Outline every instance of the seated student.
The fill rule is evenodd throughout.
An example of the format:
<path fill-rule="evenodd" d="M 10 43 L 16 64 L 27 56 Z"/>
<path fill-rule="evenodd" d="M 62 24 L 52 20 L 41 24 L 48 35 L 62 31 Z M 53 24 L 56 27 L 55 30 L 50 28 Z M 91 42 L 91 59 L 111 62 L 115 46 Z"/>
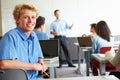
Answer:
<path fill-rule="evenodd" d="M 39 16 L 36 20 L 36 24 L 34 30 L 34 31 L 36 34 L 38 38 L 38 40 L 48 40 L 49 39 L 48 35 L 44 32 L 45 18 L 41 16 Z M 49 70 L 48 71 L 49 67 L 46 71 L 48 74 Z M 41 75 L 41 71 L 40 71 L 38 75 Z M 48 78 L 48 76 L 44 76 L 44 78 Z"/>
<path fill-rule="evenodd" d="M 99 53 L 100 52 L 100 48 L 107 46 L 112 46 L 112 43 L 110 41 L 110 36 L 111 32 L 106 22 L 104 21 L 99 21 L 96 26 L 96 31 L 97 35 L 93 37 L 93 41 L 92 50 L 92 54 Z M 98 75 L 98 71 L 97 68 L 99 68 L 99 62 L 97 61 L 93 58 L 91 60 L 91 67 L 93 75 Z"/>
<path fill-rule="evenodd" d="M 118 50 L 118 51 L 115 55 L 115 56 L 112 55 L 110 51 L 106 52 L 106 53 L 105 56 L 106 54 L 106 59 L 114 66 L 116 67 L 116 71 L 110 72 L 110 75 L 114 75 L 120 79 L 120 44 Z"/>
<path fill-rule="evenodd" d="M 96 26 L 96 31 L 97 35 L 93 37 L 93 42 L 92 49 L 92 53 L 98 53 L 100 49 L 101 48 L 105 46 L 112 46 L 112 42 L 111 44 L 110 39 L 111 32 L 106 22 L 104 21 L 99 21 Z"/>
<path fill-rule="evenodd" d="M 13 29 L 9 31 L 4 35 L 0 41 L 0 68 L 3 69 L 12 69 L 17 68 L 24 69 L 26 72 L 28 79 L 29 80 L 42 80 L 42 77 L 38 78 L 38 71 L 40 71 L 45 72 L 47 68 L 45 64 L 44 65 L 42 50 L 41 52 L 41 47 L 39 45 L 38 39 L 34 32 L 33 31 L 34 28 L 36 23 L 36 19 L 38 15 L 37 10 L 33 5 L 27 4 L 19 4 L 17 5 L 16 5 L 13 11 L 13 15 L 16 22 L 16 28 Z M 13 77 L 15 76 L 10 76 Z"/>
<path fill-rule="evenodd" d="M 92 23 L 91 25 L 90 23 L 90 32 L 93 34 L 88 35 L 89 36 L 96 36 L 97 35 L 96 30 L 96 23 Z M 87 36 L 86 34 L 83 34 L 82 37 L 86 37 Z"/>
<path fill-rule="evenodd" d="M 96 23 L 92 23 L 91 25 L 90 23 L 90 32 L 93 33 L 89 35 L 83 34 L 82 37 L 87 37 L 87 36 L 91 37 L 92 42 L 93 41 L 93 37 L 97 35 L 96 30 Z M 86 56 L 86 53 L 83 55 Z M 91 49 L 90 52 L 91 53 L 92 53 Z M 90 57 L 91 59 L 91 54 Z"/>
<path fill-rule="evenodd" d="M 44 32 L 45 18 L 41 16 L 39 16 L 36 21 L 36 25 L 34 29 L 34 31 L 36 34 L 39 40 L 48 40 L 49 39 L 48 35 Z"/>

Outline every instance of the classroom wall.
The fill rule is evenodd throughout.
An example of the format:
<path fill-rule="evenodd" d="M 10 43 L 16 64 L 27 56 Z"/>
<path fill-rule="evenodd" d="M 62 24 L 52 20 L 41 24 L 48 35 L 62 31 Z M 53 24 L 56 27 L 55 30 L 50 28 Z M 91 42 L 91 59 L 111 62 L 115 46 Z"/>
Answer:
<path fill-rule="evenodd" d="M 0 36 L 2 36 L 2 26 L 1 15 L 2 17 L 1 12 L 1 0 L 0 1 Z"/>
<path fill-rule="evenodd" d="M 71 37 L 81 36 L 83 33 L 90 34 L 89 30 L 90 28 L 90 24 L 94 22 L 97 22 L 101 20 L 105 20 L 108 24 L 111 30 L 113 35 L 118 34 L 119 34 L 119 30 L 117 29 L 120 25 L 119 23 L 120 15 L 119 16 L 120 12 L 119 10 L 120 6 L 120 1 L 118 0 L 9 0 L 11 1 L 5 0 L 1 0 L 1 13 L 2 23 L 1 22 L 0 25 L 2 24 L 2 31 L 2 35 L 6 33 L 9 30 L 15 27 L 16 27 L 15 22 L 13 18 L 12 13 L 14 6 L 19 3 L 30 3 L 35 5 L 38 9 L 40 15 L 45 17 L 46 19 L 45 30 L 48 34 L 48 35 L 52 37 L 52 36 L 49 31 L 51 22 L 55 19 L 53 13 L 55 9 L 59 9 L 61 10 L 62 18 L 66 20 L 70 26 L 73 22 L 74 26 L 73 29 L 69 31 L 68 32 L 68 36 Z"/>

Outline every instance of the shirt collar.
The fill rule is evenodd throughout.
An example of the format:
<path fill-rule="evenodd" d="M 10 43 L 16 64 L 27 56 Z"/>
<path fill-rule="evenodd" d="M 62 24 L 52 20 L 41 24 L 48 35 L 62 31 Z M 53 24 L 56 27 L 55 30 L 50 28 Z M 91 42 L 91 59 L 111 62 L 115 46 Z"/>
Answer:
<path fill-rule="evenodd" d="M 19 34 L 23 40 L 32 39 L 30 40 L 34 39 L 35 34 L 34 34 L 33 30 L 30 34 L 30 36 L 26 36 L 28 35 L 19 27 L 16 27 L 17 30 Z"/>
<path fill-rule="evenodd" d="M 59 22 L 61 20 L 59 19 L 60 20 L 57 19 L 54 21 Z"/>

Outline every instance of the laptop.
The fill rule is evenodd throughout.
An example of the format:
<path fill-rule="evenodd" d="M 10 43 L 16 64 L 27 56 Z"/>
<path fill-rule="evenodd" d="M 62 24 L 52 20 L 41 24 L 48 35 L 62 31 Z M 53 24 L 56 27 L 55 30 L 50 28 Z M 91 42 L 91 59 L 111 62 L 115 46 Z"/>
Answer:
<path fill-rule="evenodd" d="M 80 46 L 81 47 L 92 47 L 92 42 L 91 37 L 78 37 L 77 40 L 78 38 L 78 42 Z"/>
<path fill-rule="evenodd" d="M 43 53 L 44 58 L 51 58 L 58 57 L 59 53 L 59 41 L 56 39 L 52 39 L 48 40 L 39 40 L 40 45 Z"/>

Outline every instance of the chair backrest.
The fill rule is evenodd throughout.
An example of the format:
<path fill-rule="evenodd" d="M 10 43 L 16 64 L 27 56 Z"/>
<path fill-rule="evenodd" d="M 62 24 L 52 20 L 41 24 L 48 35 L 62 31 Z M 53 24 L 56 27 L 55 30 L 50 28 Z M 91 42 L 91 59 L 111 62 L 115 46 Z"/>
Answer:
<path fill-rule="evenodd" d="M 110 51 L 111 47 L 103 47 L 101 48 L 100 49 L 100 53 L 103 54 L 107 51 Z"/>
<path fill-rule="evenodd" d="M 22 69 L 0 69 L 0 80 L 28 80 L 28 78 L 26 72 Z"/>
<path fill-rule="evenodd" d="M 57 39 L 52 39 L 48 40 L 39 40 L 40 45 L 43 53 L 43 56 L 46 58 L 58 57 L 59 55 L 59 40 Z"/>

